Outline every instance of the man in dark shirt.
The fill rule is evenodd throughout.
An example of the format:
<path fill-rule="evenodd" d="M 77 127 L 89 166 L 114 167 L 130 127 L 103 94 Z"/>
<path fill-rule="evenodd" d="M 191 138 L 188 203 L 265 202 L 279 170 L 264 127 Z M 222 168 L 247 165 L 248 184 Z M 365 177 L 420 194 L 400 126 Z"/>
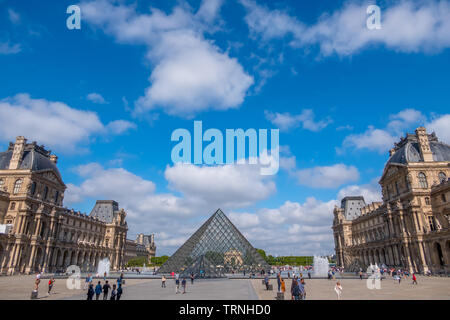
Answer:
<path fill-rule="evenodd" d="M 107 280 L 103 286 L 103 300 L 107 300 L 108 298 L 108 293 L 110 288 L 111 288 L 108 282 Z"/>

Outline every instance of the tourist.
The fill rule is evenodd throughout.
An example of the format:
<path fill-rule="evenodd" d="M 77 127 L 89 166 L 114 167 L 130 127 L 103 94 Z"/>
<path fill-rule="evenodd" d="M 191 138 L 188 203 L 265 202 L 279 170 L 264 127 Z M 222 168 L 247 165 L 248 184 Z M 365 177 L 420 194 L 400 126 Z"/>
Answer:
<path fill-rule="evenodd" d="M 363 274 L 361 269 L 360 268 L 359 274 L 360 280 L 363 280 Z"/>
<path fill-rule="evenodd" d="M 88 288 L 89 284 L 90 274 L 89 274 L 85 277 L 85 281 L 83 289 L 86 290 Z"/>
<path fill-rule="evenodd" d="M 413 279 L 412 284 L 416 284 L 417 286 L 418 282 L 417 284 L 417 279 L 415 273 L 413 273 L 412 276 L 412 281 Z"/>
<path fill-rule="evenodd" d="M 164 275 L 162 275 L 161 282 L 162 280 L 161 286 L 162 288 L 166 288 L 166 279 Z"/>
<path fill-rule="evenodd" d="M 122 272 L 117 280 L 117 286 L 121 285 L 123 281 L 124 275 Z"/>
<path fill-rule="evenodd" d="M 284 294 L 286 287 L 285 288 L 285 283 L 284 279 L 281 279 L 281 292 Z"/>
<path fill-rule="evenodd" d="M 183 294 L 187 293 L 186 292 L 186 281 L 187 283 L 186 278 L 183 278 L 182 283 L 183 290 Z"/>
<path fill-rule="evenodd" d="M 55 281 L 53 277 L 51 277 L 48 283 L 48 295 L 52 294 L 51 293 L 51 291 L 53 287 Z"/>
<path fill-rule="evenodd" d="M 294 276 L 291 283 L 291 298 L 293 301 L 295 297 L 294 294 L 295 287 L 297 286 L 297 280 L 295 276 Z"/>
<path fill-rule="evenodd" d="M 98 281 L 98 283 L 95 288 L 96 300 L 99 300 L 99 297 L 102 292 L 102 286 L 100 281 Z"/>
<path fill-rule="evenodd" d="M 341 296 L 343 289 L 339 281 L 336 284 L 334 289 L 337 295 L 338 300 L 342 299 L 341 298 Z"/>
<path fill-rule="evenodd" d="M 107 280 L 106 280 L 104 285 L 103 286 L 103 300 L 107 300 L 108 296 L 109 289 L 111 288 Z"/>
<path fill-rule="evenodd" d="M 300 300 L 306 300 L 306 295 L 305 284 L 304 279 L 299 279 L 298 282 L 298 286 L 300 291 L 300 295 L 299 296 Z"/>
<path fill-rule="evenodd" d="M 120 300 L 121 296 L 123 292 L 122 286 L 120 283 L 117 290 L 117 293 L 116 300 Z"/>
<path fill-rule="evenodd" d="M 37 273 L 35 280 L 35 286 L 34 291 L 38 292 L 40 282 L 41 274 L 39 273 Z"/>
<path fill-rule="evenodd" d="M 309 268 L 307 272 L 308 274 L 308 278 L 311 279 L 311 272 Z"/>
<path fill-rule="evenodd" d="M 89 284 L 89 286 L 87 294 L 87 300 L 93 300 L 93 296 L 95 292 L 94 293 L 93 285 L 91 284 Z"/>
<path fill-rule="evenodd" d="M 290 274 L 289 270 L 287 274 L 288 278 L 289 280 L 290 278 Z"/>
<path fill-rule="evenodd" d="M 179 292 L 179 290 L 180 282 L 178 277 L 175 277 L 176 293 L 177 295 Z"/>
<path fill-rule="evenodd" d="M 104 274 L 104 278 L 103 276 L 104 281 L 106 281 L 107 273 L 105 270 Z"/>
<path fill-rule="evenodd" d="M 194 275 L 192 272 L 190 276 L 191 281 L 191 285 L 195 284 L 194 283 Z"/>
<path fill-rule="evenodd" d="M 267 274 L 264 279 L 265 284 L 266 286 L 266 290 L 269 290 L 269 278 Z"/>
<path fill-rule="evenodd" d="M 281 272 L 278 272 L 277 276 L 278 292 L 281 292 L 281 284 L 282 280 L 281 276 Z"/>
<path fill-rule="evenodd" d="M 114 283 L 113 286 L 111 293 L 110 300 L 116 300 L 117 290 L 116 291 L 116 286 Z"/>

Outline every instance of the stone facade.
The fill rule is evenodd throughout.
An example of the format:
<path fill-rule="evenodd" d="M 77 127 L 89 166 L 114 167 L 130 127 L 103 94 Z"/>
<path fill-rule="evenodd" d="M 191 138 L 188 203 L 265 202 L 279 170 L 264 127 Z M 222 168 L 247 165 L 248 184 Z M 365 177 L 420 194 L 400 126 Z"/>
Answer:
<path fill-rule="evenodd" d="M 63 200 L 66 187 L 57 168 L 57 157 L 43 147 L 34 143 L 28 143 L 24 137 L 17 137 L 16 142 L 10 144 L 8 150 L 0 153 L 0 274 L 30 273 L 38 271 L 49 272 L 65 271 L 68 265 L 77 265 L 84 271 L 95 271 L 100 259 L 109 258 L 112 269 L 121 269 L 124 265 L 125 243 L 127 231 L 126 214 L 115 201 L 98 201 L 90 215 L 83 214 L 63 207 Z"/>
<path fill-rule="evenodd" d="M 382 202 L 375 202 L 360 208 L 359 213 L 349 219 L 344 204 L 339 208 L 335 206 L 333 227 L 337 264 L 348 269 L 359 269 L 375 263 L 404 268 L 417 272 L 425 272 L 429 270 L 437 273 L 450 271 L 450 179 L 450 146 L 439 141 L 434 133 L 428 135 L 424 127 L 419 127 L 414 134 L 408 134 L 390 150 L 390 156 L 379 182 L 382 190 Z"/>
<path fill-rule="evenodd" d="M 154 234 L 148 235 L 140 234 L 138 235 L 136 240 L 132 240 L 126 239 L 126 247 L 124 261 L 125 264 L 132 259 L 139 257 L 146 257 L 147 264 L 150 264 L 150 259 L 155 256 L 156 248 L 154 240 Z"/>

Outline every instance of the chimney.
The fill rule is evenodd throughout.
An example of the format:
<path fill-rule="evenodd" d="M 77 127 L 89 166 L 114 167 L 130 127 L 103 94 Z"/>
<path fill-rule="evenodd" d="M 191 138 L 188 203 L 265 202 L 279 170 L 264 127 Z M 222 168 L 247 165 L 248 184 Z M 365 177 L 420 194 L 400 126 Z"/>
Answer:
<path fill-rule="evenodd" d="M 10 161 L 9 168 L 10 170 L 14 170 L 19 168 L 22 158 L 27 139 L 26 139 L 22 136 L 18 136 L 16 139 L 14 146 L 13 153 Z"/>
<path fill-rule="evenodd" d="M 55 164 L 57 164 L 58 157 L 55 155 L 50 155 L 50 161 L 51 161 Z"/>
<path fill-rule="evenodd" d="M 425 127 L 418 127 L 415 131 L 419 144 L 421 154 L 424 161 L 425 162 L 432 162 L 433 160 L 433 156 L 431 151 L 427 132 L 426 131 Z"/>

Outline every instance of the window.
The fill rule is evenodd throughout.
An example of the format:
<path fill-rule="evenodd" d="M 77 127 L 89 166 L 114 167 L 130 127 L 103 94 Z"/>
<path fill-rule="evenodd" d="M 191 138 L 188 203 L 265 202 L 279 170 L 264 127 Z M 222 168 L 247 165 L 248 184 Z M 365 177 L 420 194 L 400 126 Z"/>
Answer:
<path fill-rule="evenodd" d="M 446 181 L 446 176 L 444 172 L 440 172 L 438 175 L 439 179 L 439 182 L 442 183 Z"/>
<path fill-rule="evenodd" d="M 46 200 L 48 195 L 48 192 L 49 190 L 47 186 L 46 185 L 44 189 L 43 200 Z"/>
<path fill-rule="evenodd" d="M 411 182 L 410 183 L 411 179 L 409 175 L 408 174 L 405 178 L 405 182 L 406 190 L 410 191 L 408 190 L 410 190 Z"/>
<path fill-rule="evenodd" d="M 395 183 L 396 194 L 399 195 L 400 194 L 399 190 L 399 186 L 397 180 Z"/>
<path fill-rule="evenodd" d="M 426 175 L 422 172 L 421 171 L 418 175 L 420 189 L 421 188 L 425 189 L 429 187 L 428 186 Z"/>
<path fill-rule="evenodd" d="M 442 202 L 446 202 L 446 198 L 445 194 L 441 194 L 441 198 Z"/>
<path fill-rule="evenodd" d="M 14 185 L 14 188 L 13 193 L 15 194 L 19 193 L 20 190 L 22 185 L 23 180 L 22 179 L 18 179 L 18 181 L 17 179 Z"/>
<path fill-rule="evenodd" d="M 31 190 L 30 191 L 31 195 L 34 195 L 36 191 L 36 182 L 33 182 L 31 186 Z"/>
<path fill-rule="evenodd" d="M 4 180 L 2 179 L 0 179 L 0 190 L 3 190 L 4 184 Z"/>
<path fill-rule="evenodd" d="M 430 229 L 431 231 L 435 231 L 437 230 L 436 225 L 435 217 L 433 216 L 428 216 L 428 218 Z"/>
<path fill-rule="evenodd" d="M 58 202 L 59 195 L 59 191 L 56 191 L 55 194 L 55 198 L 54 201 L 56 205 Z"/>
<path fill-rule="evenodd" d="M 12 202 L 10 206 L 10 210 L 14 210 L 15 208 L 16 203 L 14 202 Z"/>
<path fill-rule="evenodd" d="M 425 197 L 425 201 L 426 205 L 430 205 L 430 198 L 429 197 Z"/>

